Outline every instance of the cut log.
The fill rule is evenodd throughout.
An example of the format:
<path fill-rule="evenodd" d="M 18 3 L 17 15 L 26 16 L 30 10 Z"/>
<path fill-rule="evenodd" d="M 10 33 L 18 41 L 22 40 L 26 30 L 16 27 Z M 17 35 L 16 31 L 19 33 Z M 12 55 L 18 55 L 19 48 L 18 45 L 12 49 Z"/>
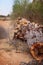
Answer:
<path fill-rule="evenodd" d="M 30 49 L 30 51 L 33 57 L 37 60 L 43 60 L 43 43 L 35 43 L 35 45 L 34 43 Z"/>

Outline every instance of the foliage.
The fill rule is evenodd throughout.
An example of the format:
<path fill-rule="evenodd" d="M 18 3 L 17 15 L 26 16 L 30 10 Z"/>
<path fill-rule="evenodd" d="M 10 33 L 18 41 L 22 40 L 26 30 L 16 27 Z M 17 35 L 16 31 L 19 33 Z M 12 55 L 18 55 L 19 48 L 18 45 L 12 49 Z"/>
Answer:
<path fill-rule="evenodd" d="M 37 2 L 31 4 L 33 4 L 32 7 L 33 13 L 33 17 L 34 19 L 33 20 L 37 21 L 35 22 L 43 23 L 43 3 L 39 1 Z"/>
<path fill-rule="evenodd" d="M 43 1 L 41 0 L 33 0 L 32 4 L 31 2 L 28 1 L 30 0 L 15 0 L 13 7 L 12 17 L 13 19 L 19 17 L 23 17 L 29 19 L 31 21 L 40 22 L 38 23 L 43 23 Z"/>
<path fill-rule="evenodd" d="M 29 3 L 29 0 L 15 0 L 13 7 L 13 11 L 12 16 L 14 16 L 14 18 L 21 17 L 25 17 L 26 12 L 28 3 Z"/>

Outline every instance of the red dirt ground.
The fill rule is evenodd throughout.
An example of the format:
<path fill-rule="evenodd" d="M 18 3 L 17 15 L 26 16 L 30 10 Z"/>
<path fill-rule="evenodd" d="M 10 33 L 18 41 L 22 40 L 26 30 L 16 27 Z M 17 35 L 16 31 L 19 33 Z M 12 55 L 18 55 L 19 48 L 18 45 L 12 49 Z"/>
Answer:
<path fill-rule="evenodd" d="M 29 54 L 21 53 L 15 53 L 15 51 L 13 50 L 9 52 L 7 52 L 1 49 L 0 52 L 0 65 L 19 65 L 21 61 L 22 62 L 28 62 L 33 59 L 31 57 Z M 0 26 L 3 26 L 4 28 L 8 28 L 10 23 L 8 20 L 8 22 L 6 21 L 0 21 Z M 6 45 L 3 46 L 3 44 L 0 45 L 3 49 L 5 47 L 6 49 Z M 0 43 L 1 43 L 1 42 L 0 41 Z M 8 45 L 8 47 L 9 47 L 9 46 Z"/>
<path fill-rule="evenodd" d="M 28 61 L 32 60 L 30 56 L 29 58 L 29 55 L 22 53 L 15 53 L 14 51 L 10 52 L 8 52 L 8 53 L 2 50 L 1 52 L 0 50 L 0 65 L 19 65 L 21 61 L 22 62 L 30 62 Z"/>

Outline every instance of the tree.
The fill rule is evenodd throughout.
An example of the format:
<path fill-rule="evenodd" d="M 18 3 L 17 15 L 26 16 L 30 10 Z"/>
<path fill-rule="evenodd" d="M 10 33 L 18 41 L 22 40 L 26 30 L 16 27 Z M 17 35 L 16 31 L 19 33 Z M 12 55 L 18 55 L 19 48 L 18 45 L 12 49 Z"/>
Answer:
<path fill-rule="evenodd" d="M 42 0 L 39 0 L 34 3 L 32 3 L 33 5 L 32 4 L 33 15 L 34 19 L 32 19 L 40 23 L 43 23 L 43 4 Z"/>
<path fill-rule="evenodd" d="M 37 2 L 38 1 L 43 2 L 43 0 L 33 0 L 33 2 Z"/>
<path fill-rule="evenodd" d="M 43 2 L 41 1 L 40 3 L 40 0 L 34 0 L 34 2 L 30 3 L 28 6 L 27 10 L 28 14 L 27 14 L 30 21 L 41 23 L 43 23 Z"/>
<path fill-rule="evenodd" d="M 12 15 L 14 18 L 21 17 L 25 17 L 27 8 L 28 2 L 29 4 L 29 0 L 15 0 L 13 7 L 13 10 Z"/>
<path fill-rule="evenodd" d="M 34 22 L 43 23 L 43 0 L 33 0 L 32 4 L 31 2 L 30 4 L 29 0 L 15 0 L 13 7 L 12 18 L 15 19 L 18 17 L 23 17 L 29 20 Z"/>

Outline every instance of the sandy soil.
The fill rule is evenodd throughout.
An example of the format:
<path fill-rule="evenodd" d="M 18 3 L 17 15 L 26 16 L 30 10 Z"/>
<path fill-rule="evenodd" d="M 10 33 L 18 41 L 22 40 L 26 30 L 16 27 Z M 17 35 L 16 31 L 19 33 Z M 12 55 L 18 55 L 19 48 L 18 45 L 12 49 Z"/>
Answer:
<path fill-rule="evenodd" d="M 19 65 L 21 61 L 22 62 L 28 62 L 33 59 L 32 58 L 30 55 L 31 54 L 21 53 L 16 53 L 14 49 L 10 51 L 7 51 L 4 49 L 8 48 L 6 49 L 11 49 L 12 47 L 13 46 L 8 46 L 10 45 L 6 43 L 6 40 L 0 40 L 0 65 Z M 10 22 L 8 21 L 0 21 L 0 26 L 2 26 L 7 29 L 8 27 L 9 29 L 9 26 Z"/>
<path fill-rule="evenodd" d="M 9 28 L 10 22 L 11 21 L 0 21 L 0 26 L 4 27 L 5 28 Z"/>
<path fill-rule="evenodd" d="M 30 56 L 24 53 L 17 53 L 13 52 L 15 51 L 7 52 L 3 50 L 1 50 L 0 53 L 0 65 L 19 65 L 21 61 L 22 62 L 30 62 L 28 61 L 32 60 Z"/>
<path fill-rule="evenodd" d="M 12 44 L 10 47 L 10 44 L 7 43 L 6 40 L 1 40 L 0 47 L 0 65 L 19 65 L 21 61 L 22 62 L 30 62 L 28 61 L 32 60 L 32 58 L 30 54 L 24 53 L 16 53 L 16 50 L 11 48 L 13 48 Z"/>

